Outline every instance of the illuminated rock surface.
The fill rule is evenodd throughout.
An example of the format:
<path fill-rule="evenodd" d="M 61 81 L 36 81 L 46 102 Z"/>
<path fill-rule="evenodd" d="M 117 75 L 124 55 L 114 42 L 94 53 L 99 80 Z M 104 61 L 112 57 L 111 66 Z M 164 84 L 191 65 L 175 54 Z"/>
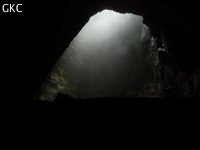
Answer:
<path fill-rule="evenodd" d="M 59 92 L 62 93 L 67 94 L 75 98 L 85 98 L 106 97 L 129 96 L 130 92 L 126 93 L 130 89 L 136 89 L 140 83 L 141 85 L 140 78 L 141 74 L 144 73 L 144 69 L 142 65 L 141 55 L 139 51 L 141 39 L 141 32 L 144 26 L 142 23 L 142 17 L 130 14 L 120 14 L 109 10 L 105 10 L 90 18 L 89 22 L 85 25 L 79 33 L 73 40 L 69 46 L 54 66 L 42 86 L 36 98 L 43 100 L 54 100 Z"/>

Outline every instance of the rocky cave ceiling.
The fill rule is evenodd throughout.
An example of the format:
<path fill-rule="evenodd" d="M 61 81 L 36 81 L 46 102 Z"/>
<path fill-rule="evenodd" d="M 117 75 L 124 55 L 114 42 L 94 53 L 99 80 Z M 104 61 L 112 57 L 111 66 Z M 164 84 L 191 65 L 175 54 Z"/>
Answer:
<path fill-rule="evenodd" d="M 67 4 L 55 3 L 57 2 L 34 4 L 27 3 L 24 15 L 22 14 L 18 19 L 18 24 L 16 24 L 15 28 L 10 28 L 10 32 L 21 37 L 21 41 L 27 44 L 18 45 L 19 41 L 17 40 L 12 44 L 23 50 L 17 53 L 17 63 L 19 74 L 15 75 L 18 80 L 16 84 L 23 85 L 20 91 L 23 91 L 25 97 L 33 97 L 48 73 L 52 67 L 72 40 L 88 20 L 90 16 L 92 16 L 96 13 L 104 9 L 110 9 L 122 13 L 126 13 L 126 12 L 142 16 L 144 20 L 143 23 L 147 25 L 152 32 L 153 36 L 161 40 L 164 38 L 168 44 L 168 50 L 176 61 L 176 63 L 182 72 L 187 72 L 184 76 L 191 76 L 195 70 L 196 77 L 199 70 L 195 68 L 200 64 L 198 59 L 199 53 L 197 44 L 198 42 L 200 30 L 199 26 L 200 24 L 198 10 L 198 5 L 194 2 L 175 1 L 163 0 L 140 0 L 114 1 L 110 0 L 106 1 L 95 1 L 73 1 Z M 12 20 L 17 16 L 13 16 L 10 20 L 5 20 L 7 28 L 12 26 Z M 163 42 L 158 41 L 158 45 Z M 27 54 L 27 58 L 23 56 Z"/>

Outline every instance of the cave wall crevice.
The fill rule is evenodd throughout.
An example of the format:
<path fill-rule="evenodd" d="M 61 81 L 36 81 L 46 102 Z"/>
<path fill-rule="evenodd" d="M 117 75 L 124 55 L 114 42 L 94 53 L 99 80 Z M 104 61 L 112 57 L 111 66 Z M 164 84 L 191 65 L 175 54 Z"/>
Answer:
<path fill-rule="evenodd" d="M 144 69 L 148 75 L 143 79 L 145 83 L 140 85 L 140 94 L 136 96 L 147 97 L 161 97 L 165 98 L 182 97 L 199 97 L 200 90 L 199 87 L 199 80 L 197 76 L 199 76 L 199 69 L 198 65 L 192 65 L 190 71 L 178 64 L 181 63 L 175 59 L 177 58 L 173 56 L 168 48 L 168 41 L 166 41 L 165 36 L 162 31 L 155 39 L 156 34 L 155 36 L 148 26 L 144 26 L 143 32 L 141 38 L 141 54 L 143 57 L 142 62 L 147 64 Z"/>

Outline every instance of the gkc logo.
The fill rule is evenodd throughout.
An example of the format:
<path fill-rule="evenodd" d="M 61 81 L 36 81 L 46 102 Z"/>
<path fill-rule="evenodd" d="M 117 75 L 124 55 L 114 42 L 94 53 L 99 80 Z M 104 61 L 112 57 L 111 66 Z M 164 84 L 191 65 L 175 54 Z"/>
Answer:
<path fill-rule="evenodd" d="M 3 4 L 2 8 L 3 12 L 7 13 L 8 12 L 20 12 L 18 13 L 22 12 L 21 8 L 19 11 L 19 6 L 22 6 L 22 4 Z"/>

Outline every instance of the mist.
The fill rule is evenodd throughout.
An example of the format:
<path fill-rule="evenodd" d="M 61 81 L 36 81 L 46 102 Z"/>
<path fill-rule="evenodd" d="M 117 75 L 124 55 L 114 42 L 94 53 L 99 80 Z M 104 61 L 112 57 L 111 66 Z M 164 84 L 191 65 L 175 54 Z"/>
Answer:
<path fill-rule="evenodd" d="M 143 17 L 131 14 L 122 14 L 109 10 L 103 10 L 90 18 L 88 22 L 73 40 L 60 58 L 53 67 L 40 89 L 39 99 L 44 100 L 54 100 L 59 92 L 62 93 L 67 94 L 75 98 L 87 98 L 119 96 L 124 96 L 131 85 L 133 88 L 133 86 L 137 84 L 138 77 L 140 76 L 137 63 L 139 58 L 138 50 L 140 41 L 141 33 L 143 26 Z"/>

